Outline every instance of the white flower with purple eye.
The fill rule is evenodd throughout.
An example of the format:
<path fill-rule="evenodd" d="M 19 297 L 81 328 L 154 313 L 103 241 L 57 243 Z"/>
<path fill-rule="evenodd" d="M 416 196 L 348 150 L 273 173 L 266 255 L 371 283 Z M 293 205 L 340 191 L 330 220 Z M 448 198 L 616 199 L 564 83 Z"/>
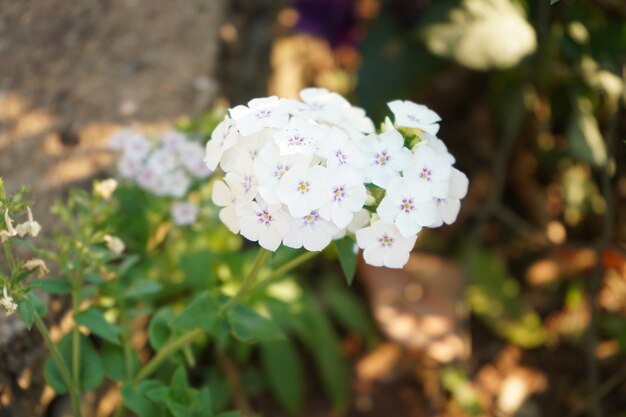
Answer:
<path fill-rule="evenodd" d="M 205 178 L 209 176 L 211 172 L 203 160 L 203 149 L 200 143 L 193 141 L 185 141 L 187 142 L 180 143 L 177 149 L 179 159 L 183 166 L 196 178 Z"/>
<path fill-rule="evenodd" d="M 318 165 L 310 168 L 299 166 L 293 168 L 283 175 L 277 189 L 277 196 L 281 202 L 288 206 L 290 214 L 294 217 L 302 217 L 308 215 L 311 211 L 316 210 L 323 206 L 329 200 L 327 178 L 327 168 Z"/>
<path fill-rule="evenodd" d="M 367 134 L 371 134 L 375 133 L 375 126 L 371 119 L 367 117 L 364 109 L 355 106 L 351 106 L 338 113 L 338 117 L 335 124 L 345 130 L 354 141 L 359 141 Z"/>
<path fill-rule="evenodd" d="M 126 157 L 122 157 L 118 163 L 117 168 L 121 177 L 127 179 L 131 179 L 137 181 L 137 177 L 143 169 L 143 164 L 141 160 Z"/>
<path fill-rule="evenodd" d="M 362 209 L 365 202 L 367 192 L 360 174 L 355 169 L 344 167 L 328 169 L 328 186 L 329 197 L 326 203 L 319 210 L 320 215 L 327 220 L 332 221 L 337 227 L 341 229 L 348 226 L 354 217 L 354 214 Z"/>
<path fill-rule="evenodd" d="M 335 225 L 321 217 L 316 209 L 305 216 L 291 220 L 291 224 L 289 230 L 283 239 L 284 245 L 296 249 L 303 247 L 307 250 L 312 251 L 320 251 L 326 247 L 331 241 L 333 235 L 337 233 L 339 229 Z"/>
<path fill-rule="evenodd" d="M 418 233 L 423 227 L 430 226 L 436 222 L 437 218 L 437 206 L 426 186 L 412 179 L 400 177 L 396 177 L 389 182 L 385 196 L 377 208 L 377 212 L 381 219 L 386 221 L 393 222 L 404 237 L 409 237 Z"/>
<path fill-rule="evenodd" d="M 130 152 L 133 154 L 140 154 L 144 155 L 149 150 L 150 146 L 149 142 L 143 134 L 133 129 L 121 129 L 110 138 L 108 142 L 108 147 L 113 150 L 123 151 L 125 152 L 131 147 Z"/>
<path fill-rule="evenodd" d="M 170 212 L 172 216 L 173 221 L 178 225 L 188 225 L 193 224 L 196 220 L 199 210 L 197 205 L 193 203 L 187 202 L 182 202 L 174 202 L 170 208 Z"/>
<path fill-rule="evenodd" d="M 436 198 L 447 198 L 449 187 L 449 180 L 452 170 L 452 164 L 455 162 L 453 157 L 448 153 L 438 153 L 430 147 L 425 144 L 420 144 L 414 151 L 413 157 L 409 166 L 403 173 L 405 177 L 414 179 L 426 185 L 432 196 Z"/>
<path fill-rule="evenodd" d="M 434 199 L 437 206 L 437 219 L 431 227 L 438 227 L 444 224 L 451 224 L 455 222 L 460 210 L 460 200 L 466 196 L 469 183 L 467 176 L 463 173 L 455 168 L 453 168 L 450 178 L 450 183 L 448 195 L 446 198 L 440 199 Z"/>
<path fill-rule="evenodd" d="M 362 168 L 365 164 L 365 160 L 361 151 L 355 142 L 351 140 L 343 130 L 332 126 L 329 134 L 324 141 L 320 143 L 319 155 L 326 160 L 326 167 L 345 167 Z"/>
<path fill-rule="evenodd" d="M 231 118 L 226 117 L 223 121 L 218 124 L 211 134 L 211 139 L 206 143 L 204 162 L 211 171 L 214 171 L 221 159 L 224 152 L 237 144 L 238 136 L 237 128 L 233 128 L 234 124 Z"/>
<path fill-rule="evenodd" d="M 272 142 L 271 136 L 275 130 L 269 129 L 264 129 L 256 133 L 245 137 L 239 137 L 236 145 L 225 151 L 220 162 L 221 169 L 227 172 L 234 170 L 240 162 L 242 158 L 253 160 L 257 157 L 260 151 L 267 143 Z"/>
<path fill-rule="evenodd" d="M 236 206 L 236 214 L 239 218 L 240 233 L 247 239 L 251 241 L 257 241 L 264 248 L 271 251 L 276 251 L 282 240 L 290 229 L 290 217 L 284 210 L 280 204 L 272 205 L 268 205 L 263 202 L 252 201 L 252 202 L 240 204 Z"/>
<path fill-rule="evenodd" d="M 275 204 L 280 202 L 276 194 L 278 185 L 284 175 L 295 166 L 308 167 L 312 158 L 304 155 L 287 155 L 281 156 L 277 146 L 273 142 L 269 142 L 265 146 L 259 153 L 253 164 L 255 173 L 259 184 L 259 193 L 264 200 L 270 204 Z"/>
<path fill-rule="evenodd" d="M 275 96 L 270 97 L 253 99 L 249 102 L 247 107 L 242 105 L 237 106 L 229 110 L 231 116 L 238 130 L 242 136 L 247 136 L 258 132 L 264 128 L 282 128 L 287 122 L 289 118 L 289 112 L 292 107 L 288 101 L 279 99 Z"/>
<path fill-rule="evenodd" d="M 442 119 L 436 113 L 425 106 L 414 103 L 409 101 L 396 100 L 388 103 L 389 107 L 394 114 L 396 126 L 412 128 L 418 128 L 433 135 L 436 135 L 439 129 L 439 123 Z"/>
<path fill-rule="evenodd" d="M 356 231 L 356 237 L 358 246 L 364 250 L 363 255 L 366 263 L 375 266 L 385 266 L 391 268 L 402 268 L 408 261 L 410 252 L 414 246 L 417 236 L 404 237 L 393 223 L 382 220 L 378 220 L 370 226 Z"/>
<path fill-rule="evenodd" d="M 399 176 L 399 172 L 407 168 L 411 161 L 411 152 L 404 145 L 404 140 L 401 134 L 395 130 L 383 132 L 380 136 L 370 135 L 364 138 L 361 142 L 361 148 L 364 154 L 365 160 L 365 167 L 363 171 L 366 182 L 371 182 L 380 187 L 386 187 L 387 183 L 393 178 Z"/>
<path fill-rule="evenodd" d="M 242 178 L 237 173 L 227 173 L 224 178 L 224 181 L 216 181 L 213 186 L 212 197 L 213 202 L 219 207 L 223 207 L 219 213 L 220 220 L 234 233 L 239 233 L 239 221 L 235 211 L 235 205 L 250 202 L 254 197 L 250 191 L 246 192 Z"/>
<path fill-rule="evenodd" d="M 300 96 L 305 103 L 305 107 L 298 115 L 305 118 L 332 125 L 336 124 L 340 121 L 341 113 L 351 106 L 349 102 L 340 95 L 323 88 L 307 88 L 300 91 Z"/>
<path fill-rule="evenodd" d="M 162 144 L 165 149 L 172 151 L 177 151 L 178 147 L 187 143 L 187 139 L 185 135 L 179 132 L 173 131 L 172 132 L 168 132 L 163 135 L 162 140 Z"/>
<path fill-rule="evenodd" d="M 273 139 L 278 146 L 281 155 L 292 155 L 296 154 L 305 155 L 313 155 L 317 148 L 319 141 L 327 135 L 326 129 L 319 125 L 314 124 L 302 118 L 297 117 L 293 117 L 285 127 L 274 134 Z"/>
<path fill-rule="evenodd" d="M 175 169 L 179 166 L 179 161 L 175 153 L 165 148 L 161 148 L 151 153 L 146 162 L 146 166 L 152 170 L 160 173 L 164 174 Z"/>
<path fill-rule="evenodd" d="M 180 169 L 173 170 L 174 171 L 160 175 L 160 182 L 158 186 L 159 188 L 155 190 L 151 190 L 157 195 L 168 196 L 179 198 L 183 197 L 188 191 L 188 190 L 191 185 L 191 179 L 185 172 Z"/>

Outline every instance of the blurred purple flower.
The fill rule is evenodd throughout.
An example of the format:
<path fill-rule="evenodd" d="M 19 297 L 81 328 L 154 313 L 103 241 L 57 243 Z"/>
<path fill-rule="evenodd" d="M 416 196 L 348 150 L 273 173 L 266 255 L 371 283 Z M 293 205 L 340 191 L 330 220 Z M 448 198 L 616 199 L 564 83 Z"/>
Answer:
<path fill-rule="evenodd" d="M 296 26 L 296 30 L 326 39 L 333 48 L 342 45 L 356 45 L 358 40 L 357 33 L 357 20 L 355 12 L 355 0 L 296 0 L 293 5 L 299 13 L 300 18 Z"/>

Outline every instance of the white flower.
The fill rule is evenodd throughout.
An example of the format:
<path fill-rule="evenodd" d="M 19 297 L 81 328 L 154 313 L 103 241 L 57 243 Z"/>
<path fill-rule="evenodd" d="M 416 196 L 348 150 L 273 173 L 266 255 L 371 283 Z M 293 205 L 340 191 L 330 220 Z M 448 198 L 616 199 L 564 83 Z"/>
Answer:
<path fill-rule="evenodd" d="M 171 215 L 174 222 L 178 225 L 188 225 L 193 224 L 196 220 L 199 210 L 197 205 L 193 203 L 187 202 L 174 202 L 170 208 Z"/>
<path fill-rule="evenodd" d="M 151 148 L 151 142 L 142 135 L 137 133 L 125 137 L 125 141 L 122 148 L 125 158 L 137 160 L 143 159 L 147 155 Z"/>
<path fill-rule="evenodd" d="M 174 152 L 168 149 L 164 148 L 160 148 L 151 153 L 146 162 L 146 166 L 153 171 L 161 173 L 166 173 L 175 169 L 179 166 L 179 161 Z"/>
<path fill-rule="evenodd" d="M 308 167 L 312 158 L 304 155 L 288 155 L 280 156 L 277 145 L 270 141 L 259 153 L 258 156 L 254 161 L 254 169 L 259 185 L 259 193 L 264 200 L 270 204 L 275 204 L 280 202 L 276 194 L 277 188 L 280 181 L 285 174 L 295 166 Z"/>
<path fill-rule="evenodd" d="M 220 162 L 220 165 L 223 171 L 226 172 L 237 170 L 243 159 L 246 159 L 243 162 L 247 163 L 247 160 L 254 161 L 263 147 L 268 143 L 273 142 L 272 137 L 274 130 L 270 129 L 264 129 L 256 133 L 245 137 L 240 137 L 236 145 L 225 151 Z"/>
<path fill-rule="evenodd" d="M 338 240 L 346 236 L 348 232 L 354 233 L 358 230 L 367 226 L 370 222 L 372 216 L 368 209 L 362 209 L 355 213 L 352 220 L 348 226 L 341 229 L 333 236 L 333 240 Z"/>
<path fill-rule="evenodd" d="M 133 150 L 138 151 L 138 147 L 143 147 L 145 144 L 145 137 L 139 132 L 133 129 L 121 129 L 114 134 L 108 141 L 108 147 L 113 150 L 125 150 L 129 147 L 134 147 Z M 146 152 L 148 149 L 146 147 Z"/>
<path fill-rule="evenodd" d="M 414 103 L 410 101 L 396 100 L 388 103 L 389 107 L 394 114 L 396 125 L 401 127 L 418 128 L 435 136 L 440 128 L 438 122 L 442 120 L 436 113 L 425 106 Z"/>
<path fill-rule="evenodd" d="M 326 247 L 331 242 L 333 235 L 337 233 L 339 229 L 334 225 L 321 217 L 316 209 L 305 216 L 291 220 L 291 226 L 283 240 L 284 245 L 296 249 L 303 247 L 307 250 L 312 251 L 320 251 Z"/>
<path fill-rule="evenodd" d="M 135 180 L 140 173 L 143 169 L 143 161 L 123 156 L 118 163 L 117 167 L 120 175 L 122 178 Z"/>
<path fill-rule="evenodd" d="M 354 217 L 354 213 L 360 211 L 363 207 L 366 197 L 366 190 L 361 175 L 354 169 L 346 167 L 328 168 L 328 188 L 329 196 L 326 203 L 319 210 L 320 215 L 326 220 L 330 220 L 340 229 L 348 226 Z"/>
<path fill-rule="evenodd" d="M 455 159 L 448 153 L 437 153 L 431 147 L 420 144 L 414 151 L 413 157 L 409 166 L 403 173 L 405 177 L 412 178 L 426 185 L 434 198 L 444 198 L 447 196 L 449 187 L 449 180 L 452 170 L 452 165 Z"/>
<path fill-rule="evenodd" d="M 4 287 L 3 290 L 3 295 L 1 299 L 0 297 L 0 305 L 4 310 L 6 315 L 9 316 L 15 313 L 18 307 L 14 300 L 11 296 L 8 295 L 6 287 Z"/>
<path fill-rule="evenodd" d="M 362 139 L 365 134 L 373 134 L 375 131 L 374 123 L 367 117 L 364 109 L 355 106 L 351 106 L 338 113 L 339 117 L 336 123 L 338 126 L 347 131 L 352 139 L 356 141 Z"/>
<path fill-rule="evenodd" d="M 356 168 L 363 168 L 365 161 L 363 154 L 354 141 L 350 140 L 346 133 L 337 127 L 332 127 L 328 136 L 320 145 L 319 155 L 327 160 L 325 165 L 328 167 L 350 166 Z"/>
<path fill-rule="evenodd" d="M 17 233 L 13 226 L 13 222 L 9 215 L 9 213 L 8 209 L 9 208 L 5 209 L 4 218 L 5 226 L 7 230 L 6 230 L 9 237 L 15 236 Z"/>
<path fill-rule="evenodd" d="M 104 235 L 103 239 L 106 243 L 107 247 L 109 250 L 117 255 L 119 255 L 125 250 L 125 246 L 122 240 L 117 237 L 110 235 Z"/>
<path fill-rule="evenodd" d="M 23 223 L 16 226 L 15 230 L 18 235 L 22 237 L 28 234 L 33 237 L 37 236 L 41 230 L 41 225 L 36 221 L 34 221 L 30 207 L 27 207 L 28 221 Z"/>
<path fill-rule="evenodd" d="M 460 210 L 460 200 L 466 196 L 469 183 L 467 176 L 463 173 L 455 168 L 453 168 L 450 178 L 450 185 L 448 195 L 446 198 L 440 199 L 435 199 L 437 207 L 437 219 L 431 227 L 440 227 L 443 223 L 447 224 L 451 224 L 455 222 Z"/>
<path fill-rule="evenodd" d="M 293 117 L 285 127 L 274 134 L 273 138 L 279 148 L 281 155 L 291 155 L 295 154 L 306 155 L 313 155 L 317 149 L 318 143 L 328 133 L 321 126 L 313 124 L 305 119 L 297 117 Z"/>
<path fill-rule="evenodd" d="M 357 230 L 356 235 L 357 243 L 360 248 L 364 249 L 363 255 L 366 263 L 375 266 L 385 266 L 391 268 L 400 268 L 404 266 L 409 259 L 409 255 L 416 241 L 417 235 L 405 237 L 401 234 L 393 223 L 382 220 L 378 220 L 369 227 Z"/>
<path fill-rule="evenodd" d="M 224 207 L 219 214 L 220 220 L 234 233 L 239 233 L 239 221 L 235 211 L 235 206 L 240 203 L 246 203 L 251 201 L 254 197 L 251 191 L 246 192 L 245 186 L 245 182 L 237 173 L 228 173 L 224 178 L 224 182 L 219 180 L 215 182 L 213 186 L 212 197 L 213 201 L 217 206 Z"/>
<path fill-rule="evenodd" d="M 191 185 L 191 179 L 182 169 L 177 169 L 168 173 L 163 173 L 158 177 L 160 181 L 157 186 L 157 189 L 151 189 L 156 195 L 169 196 L 180 198 L 186 195 Z"/>
<path fill-rule="evenodd" d="M 205 178 L 209 176 L 211 172 L 204 162 L 204 155 L 202 146 L 200 143 L 193 141 L 187 141 L 180 143 L 176 150 L 178 155 L 179 161 L 194 178 Z"/>
<path fill-rule="evenodd" d="M 106 200 L 109 200 L 116 189 L 118 185 L 117 181 L 113 178 L 109 178 L 102 181 L 96 182 L 94 186 L 94 193 L 99 196 Z"/>
<path fill-rule="evenodd" d="M 404 140 L 401 134 L 395 130 L 383 132 L 380 136 L 370 135 L 364 138 L 361 142 L 361 147 L 365 156 L 365 163 L 364 174 L 366 182 L 371 182 L 380 187 L 386 187 L 387 183 L 393 178 L 399 176 L 399 172 L 405 169 L 411 162 L 411 152 L 404 145 Z"/>
<path fill-rule="evenodd" d="M 229 110 L 231 116 L 238 130 L 244 137 L 258 132 L 264 128 L 268 127 L 273 128 L 281 128 L 287 123 L 290 108 L 287 102 L 280 100 L 275 96 L 270 97 L 253 99 L 248 103 L 248 107 L 241 105 L 235 107 Z"/>
<path fill-rule="evenodd" d="M 437 207 L 435 201 L 432 199 L 430 191 L 424 184 L 408 178 L 396 177 L 389 182 L 386 194 L 377 209 L 378 214 L 382 220 L 393 222 L 404 237 L 409 237 L 416 234 L 425 226 L 430 226 L 436 222 L 437 218 Z"/>
<path fill-rule="evenodd" d="M 246 238 L 251 241 L 258 241 L 259 245 L 268 250 L 272 251 L 276 251 L 285 235 L 289 230 L 289 217 L 280 204 L 272 205 L 268 205 L 262 202 L 253 202 L 240 204 L 236 206 L 236 214 L 239 218 L 240 233 Z"/>
<path fill-rule="evenodd" d="M 172 132 L 168 132 L 163 135 L 162 140 L 162 144 L 164 148 L 171 151 L 175 151 L 181 146 L 187 143 L 187 139 L 185 135 L 179 132 L 173 131 Z"/>
<path fill-rule="evenodd" d="M 319 121 L 323 121 L 334 124 L 338 121 L 340 112 L 350 107 L 350 103 L 340 95 L 323 88 L 307 88 L 300 91 L 300 96 L 307 107 L 301 112 L 301 116 Z"/>
<path fill-rule="evenodd" d="M 204 161 L 209 169 L 214 172 L 221 159 L 224 152 L 232 147 L 237 143 L 238 135 L 236 128 L 233 127 L 234 124 L 230 118 L 226 117 L 223 121 L 219 123 L 212 133 L 211 138 L 206 144 Z"/>
<path fill-rule="evenodd" d="M 279 184 L 277 191 L 277 196 L 281 202 L 287 205 L 290 213 L 293 217 L 302 217 L 307 215 L 312 211 L 318 209 L 324 205 L 330 197 L 328 192 L 327 175 L 327 169 L 318 165 L 310 168 L 298 166 L 285 173 Z"/>
<path fill-rule="evenodd" d="M 28 260 L 24 265 L 25 269 L 31 270 L 38 269 L 38 276 L 39 278 L 43 278 L 49 271 L 46 264 L 45 263 L 42 259 L 36 258 L 35 258 Z"/>

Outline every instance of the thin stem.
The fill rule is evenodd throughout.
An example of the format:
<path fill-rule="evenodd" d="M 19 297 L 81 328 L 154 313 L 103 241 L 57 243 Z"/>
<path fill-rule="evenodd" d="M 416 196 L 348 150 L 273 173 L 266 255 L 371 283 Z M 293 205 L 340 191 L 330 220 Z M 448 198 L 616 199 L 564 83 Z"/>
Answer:
<path fill-rule="evenodd" d="M 9 275 L 12 276 L 14 268 L 14 260 L 12 254 L 10 243 L 6 240 L 3 245 L 4 246 L 5 256 L 6 257 L 9 270 Z"/>
<path fill-rule="evenodd" d="M 267 277 L 263 280 L 257 283 L 252 287 L 251 292 L 255 292 L 262 289 L 275 282 L 283 278 L 287 273 L 310 260 L 319 254 L 321 252 L 309 252 L 307 251 L 282 265 L 275 270 Z"/>
<path fill-rule="evenodd" d="M 260 249 L 248 274 L 245 278 L 238 292 L 221 308 L 220 313 L 224 313 L 228 311 L 238 304 L 250 291 L 254 284 L 258 274 L 269 256 L 270 252 L 264 249 Z"/>
<path fill-rule="evenodd" d="M 42 335 L 46 344 L 50 351 L 63 380 L 67 386 L 71 401 L 74 417 L 81 417 L 81 413 L 80 404 L 77 386 L 73 382 L 68 369 L 57 347 L 53 341 L 45 324 L 39 315 L 35 313 L 34 318 L 34 322 L 37 328 Z"/>
<path fill-rule="evenodd" d="M 163 346 L 158 352 L 135 377 L 135 383 L 143 380 L 150 376 L 162 363 L 178 350 L 186 346 L 199 336 L 205 332 L 201 329 L 197 328 L 189 331 L 176 339 L 170 341 Z"/>
<path fill-rule="evenodd" d="M 78 386 L 80 382 L 80 331 L 78 327 L 78 323 L 74 320 L 74 325 L 72 329 L 72 378 L 75 384 Z M 80 303 L 80 284 L 79 280 L 80 274 L 76 272 L 71 283 L 72 287 L 71 296 L 72 300 L 73 316 L 74 317 L 79 313 Z"/>

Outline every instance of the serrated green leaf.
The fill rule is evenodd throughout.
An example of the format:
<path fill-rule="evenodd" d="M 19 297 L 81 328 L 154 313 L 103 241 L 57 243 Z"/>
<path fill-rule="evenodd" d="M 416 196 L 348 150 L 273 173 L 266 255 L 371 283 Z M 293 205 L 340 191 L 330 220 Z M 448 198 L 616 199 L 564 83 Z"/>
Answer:
<path fill-rule="evenodd" d="M 245 342 L 265 341 L 282 340 L 284 336 L 279 328 L 270 320 L 260 315 L 249 307 L 242 305 L 238 305 L 227 312 L 227 319 L 233 336 L 238 339 Z"/>
<path fill-rule="evenodd" d="M 358 249 L 354 240 L 350 237 L 347 236 L 334 242 L 336 247 L 341 267 L 347 282 L 351 284 L 354 278 L 357 262 Z"/>
<path fill-rule="evenodd" d="M 264 371 L 267 376 L 271 390 L 273 394 L 282 407 L 294 415 L 298 414 L 302 407 L 304 388 L 303 386 L 304 376 L 300 359 L 295 348 L 290 340 L 286 339 L 284 341 L 260 344 L 261 362 Z"/>
<path fill-rule="evenodd" d="M 75 319 L 77 323 L 86 327 L 93 333 L 114 344 L 119 344 L 119 336 L 121 329 L 117 326 L 106 321 L 103 311 L 97 308 L 92 307 L 75 315 Z"/>
<path fill-rule="evenodd" d="M 81 334 L 80 337 L 80 362 L 79 389 L 81 392 L 93 390 L 99 387 L 103 379 L 103 370 L 100 358 L 89 338 Z M 47 362 L 45 369 L 45 377 L 48 384 L 59 394 L 67 393 L 68 389 L 54 360 L 51 356 Z M 57 345 L 64 362 L 71 375 L 73 371 L 72 359 L 72 333 L 67 333 Z"/>

